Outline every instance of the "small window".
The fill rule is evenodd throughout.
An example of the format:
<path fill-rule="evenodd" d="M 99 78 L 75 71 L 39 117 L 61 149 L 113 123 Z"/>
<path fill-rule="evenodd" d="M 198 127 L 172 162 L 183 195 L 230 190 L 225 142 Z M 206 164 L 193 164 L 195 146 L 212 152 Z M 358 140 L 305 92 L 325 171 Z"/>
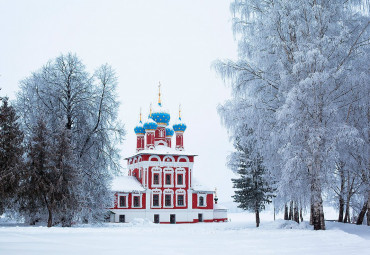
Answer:
<path fill-rule="evenodd" d="M 158 214 L 154 214 L 154 223 L 160 223 L 160 215 Z"/>
<path fill-rule="evenodd" d="M 199 198 L 199 206 L 204 206 L 204 198 L 205 197 L 201 196 Z"/>
<path fill-rule="evenodd" d="M 166 174 L 165 176 L 166 180 L 165 178 L 165 184 L 167 185 L 171 185 L 171 174 Z"/>
<path fill-rule="evenodd" d="M 122 207 L 126 207 L 126 196 L 120 196 L 119 202 L 119 206 Z"/>
<path fill-rule="evenodd" d="M 171 195 L 165 195 L 165 206 L 171 206 Z"/>
<path fill-rule="evenodd" d="M 153 184 L 155 185 L 159 185 L 159 174 L 154 174 L 153 179 Z"/>
<path fill-rule="evenodd" d="M 154 194 L 153 197 L 153 206 L 159 206 L 159 195 L 158 194 Z"/>
<path fill-rule="evenodd" d="M 140 197 L 138 196 L 134 196 L 134 207 L 140 207 Z"/>
<path fill-rule="evenodd" d="M 125 215 L 119 215 L 119 222 L 124 223 L 125 221 Z"/>
<path fill-rule="evenodd" d="M 177 184 L 179 185 L 183 185 L 183 174 L 178 174 L 177 177 Z"/>
<path fill-rule="evenodd" d="M 177 202 L 178 206 L 183 206 L 184 204 L 184 195 L 178 195 L 177 198 Z"/>

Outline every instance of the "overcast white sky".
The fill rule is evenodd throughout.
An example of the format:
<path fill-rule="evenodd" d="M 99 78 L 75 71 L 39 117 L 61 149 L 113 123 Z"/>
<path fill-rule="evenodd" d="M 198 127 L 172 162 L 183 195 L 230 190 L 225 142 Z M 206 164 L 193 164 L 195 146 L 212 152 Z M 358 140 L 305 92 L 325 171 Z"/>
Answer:
<path fill-rule="evenodd" d="M 164 107 L 170 110 L 172 122 L 178 118 L 178 106 L 181 102 L 183 121 L 189 126 L 184 135 L 185 149 L 199 155 L 195 160 L 194 175 L 199 181 L 212 188 L 217 187 L 221 202 L 230 201 L 233 193 L 230 178 L 234 176 L 225 166 L 226 158 L 232 147 L 228 141 L 227 133 L 221 123 L 215 107 L 229 98 L 229 91 L 211 68 L 211 62 L 217 59 L 236 58 L 236 47 L 231 30 L 231 15 L 229 9 L 230 0 L 136 1 L 10 1 L 0 0 L 0 79 L 1 95 L 7 95 L 14 100 L 19 81 L 38 69 L 49 60 L 63 53 L 74 52 L 81 58 L 90 72 L 103 63 L 109 63 L 116 71 L 119 78 L 118 94 L 120 102 L 120 118 L 126 126 L 127 134 L 122 150 L 122 157 L 130 156 L 135 150 L 136 139 L 133 129 L 138 121 L 140 106 L 147 115 L 150 102 L 157 102 L 158 81 L 162 82 L 162 100 Z"/>

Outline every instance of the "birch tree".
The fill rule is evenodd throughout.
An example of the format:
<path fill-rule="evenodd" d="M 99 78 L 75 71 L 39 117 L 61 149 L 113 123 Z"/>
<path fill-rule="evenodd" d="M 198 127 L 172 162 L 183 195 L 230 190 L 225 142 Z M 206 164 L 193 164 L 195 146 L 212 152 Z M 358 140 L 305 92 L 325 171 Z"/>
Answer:
<path fill-rule="evenodd" d="M 292 1 L 280 0 L 274 1 L 238 0 L 230 4 L 233 15 L 233 31 L 239 43 L 238 59 L 234 61 L 230 60 L 218 61 L 215 65 L 216 70 L 231 86 L 233 98 L 229 101 L 235 101 L 243 111 L 236 110 L 233 115 L 238 116 L 237 120 L 248 120 L 249 126 L 256 132 L 260 150 L 266 163 L 273 173 L 277 182 L 278 196 L 286 198 L 286 202 L 300 200 L 311 208 L 311 218 L 315 230 L 325 229 L 322 194 L 332 180 L 335 163 L 338 158 L 337 141 L 344 141 L 348 144 L 355 144 L 358 140 L 358 130 L 352 125 L 344 121 L 341 110 L 358 101 L 353 95 L 359 92 L 367 82 L 368 76 L 364 68 L 355 68 L 360 63 L 364 64 L 368 58 L 369 20 L 360 7 L 369 5 L 367 1 L 334 1 L 328 0 Z M 353 76 L 362 77 L 362 81 L 354 82 Z M 232 122 L 225 125 L 233 132 Z M 358 82 L 364 82 L 363 86 L 359 86 Z"/>

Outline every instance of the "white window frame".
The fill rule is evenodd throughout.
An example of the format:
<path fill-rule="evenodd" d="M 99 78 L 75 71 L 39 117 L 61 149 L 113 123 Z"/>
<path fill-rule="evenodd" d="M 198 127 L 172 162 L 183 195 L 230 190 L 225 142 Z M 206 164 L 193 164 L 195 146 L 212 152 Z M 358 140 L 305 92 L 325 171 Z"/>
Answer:
<path fill-rule="evenodd" d="M 199 194 L 198 192 L 197 197 L 197 206 L 200 207 L 206 207 L 207 205 L 207 194 Z M 200 205 L 200 197 L 203 197 L 204 204 L 202 205 Z"/>
<path fill-rule="evenodd" d="M 138 194 L 132 193 L 132 201 L 131 208 L 142 208 L 142 194 Z M 134 197 L 139 197 L 139 206 L 137 207 L 134 206 Z"/>
<path fill-rule="evenodd" d="M 183 168 L 177 168 L 175 172 L 176 172 L 175 180 L 176 184 L 176 187 L 183 188 L 187 187 L 186 186 L 186 174 L 185 176 L 186 170 Z M 181 175 L 179 174 L 183 175 L 183 184 L 178 184 L 178 175 Z"/>
<path fill-rule="evenodd" d="M 186 200 L 187 202 L 186 197 L 186 191 L 182 189 L 178 189 L 180 190 L 176 190 L 176 207 L 185 207 L 187 206 L 186 203 L 187 205 Z M 178 196 L 181 195 L 183 196 L 183 205 L 179 205 L 178 202 Z"/>
<path fill-rule="evenodd" d="M 159 167 L 153 167 L 151 170 L 152 176 L 151 180 L 152 180 L 151 186 L 154 188 L 158 188 L 162 187 L 162 169 Z M 154 184 L 154 174 L 159 174 L 159 184 Z"/>
<path fill-rule="evenodd" d="M 118 194 L 117 208 L 128 208 L 128 194 Z M 126 202 L 126 206 L 122 207 L 120 205 L 120 197 L 125 197 Z"/>
<path fill-rule="evenodd" d="M 173 168 L 164 168 L 163 171 L 163 187 L 168 188 L 173 188 L 174 186 L 174 172 Z M 166 175 L 167 175 L 170 174 L 171 178 L 171 182 L 170 184 L 166 184 Z"/>
<path fill-rule="evenodd" d="M 173 190 L 164 190 L 163 193 L 163 208 L 173 208 L 174 206 L 174 194 Z M 166 195 L 170 195 L 171 197 L 171 204 L 170 206 L 166 206 L 165 200 L 166 196 Z"/>
<path fill-rule="evenodd" d="M 152 191 L 151 200 L 151 207 L 154 208 L 161 208 L 162 195 L 162 191 L 158 189 Z M 154 195 L 159 195 L 159 204 L 158 206 L 154 206 L 153 204 L 154 200 L 153 197 L 154 199 Z"/>

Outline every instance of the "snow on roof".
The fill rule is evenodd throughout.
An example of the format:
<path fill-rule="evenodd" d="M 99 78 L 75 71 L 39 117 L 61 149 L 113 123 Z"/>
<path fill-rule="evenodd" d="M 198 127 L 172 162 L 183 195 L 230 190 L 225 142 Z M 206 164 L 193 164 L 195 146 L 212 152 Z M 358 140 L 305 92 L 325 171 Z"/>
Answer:
<path fill-rule="evenodd" d="M 113 179 L 112 185 L 111 187 L 112 191 L 128 192 L 139 191 L 145 191 L 145 190 L 139 181 L 133 176 L 121 176 Z"/>
<path fill-rule="evenodd" d="M 214 210 L 227 210 L 229 209 L 225 207 L 220 205 L 221 204 L 214 204 Z"/>
<path fill-rule="evenodd" d="M 154 150 L 148 149 L 142 150 L 127 158 L 125 158 L 126 160 L 132 157 L 143 154 L 149 154 L 166 155 L 176 155 L 193 156 L 197 156 L 196 154 L 183 151 L 176 150 L 176 149 L 161 145 L 156 145 Z"/>
<path fill-rule="evenodd" d="M 192 178 L 192 189 L 195 191 L 201 191 L 212 192 L 214 191 L 210 188 L 200 183 L 194 178 Z"/>

